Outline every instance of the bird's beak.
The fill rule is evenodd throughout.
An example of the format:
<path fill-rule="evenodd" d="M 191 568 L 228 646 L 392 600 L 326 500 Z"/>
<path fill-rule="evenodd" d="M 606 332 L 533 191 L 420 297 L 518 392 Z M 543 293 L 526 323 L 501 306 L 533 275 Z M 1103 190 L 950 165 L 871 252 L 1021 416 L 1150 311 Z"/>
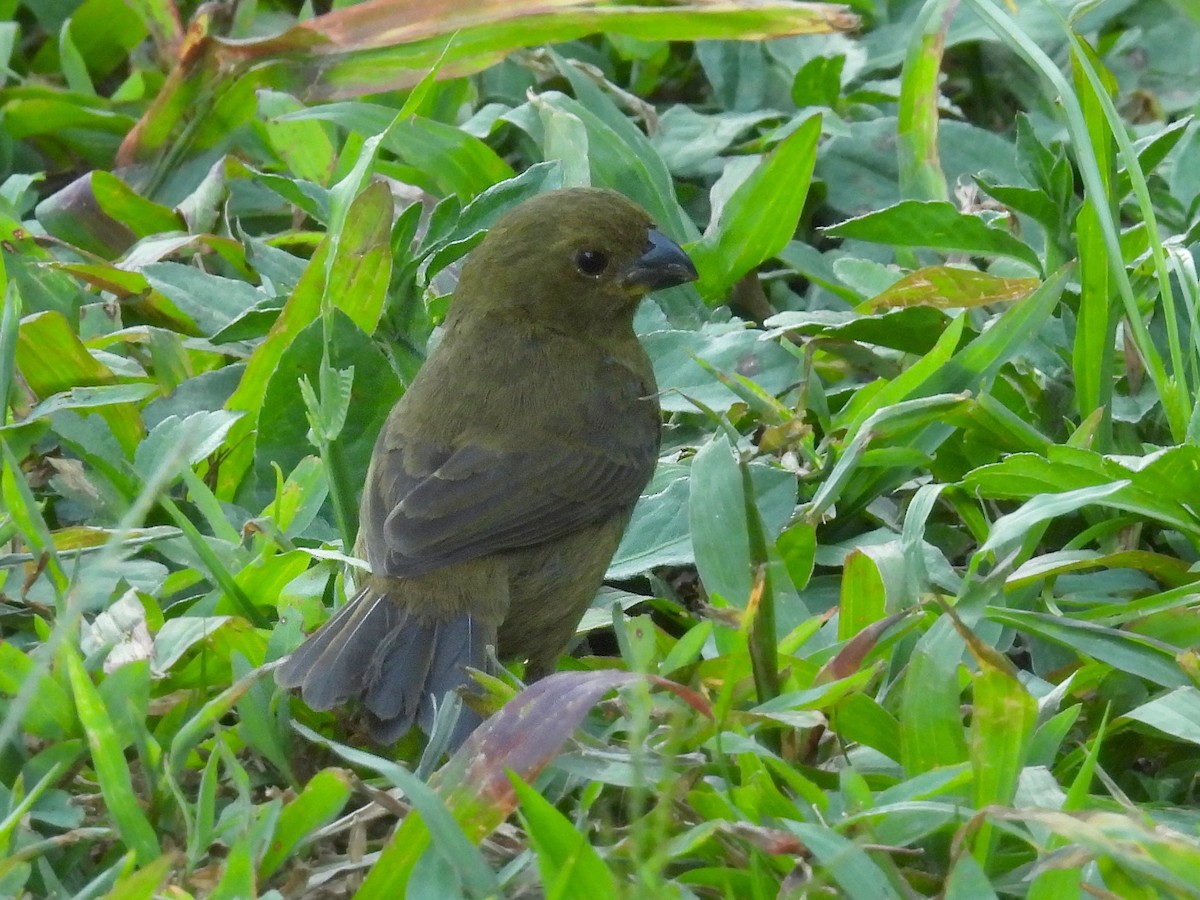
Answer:
<path fill-rule="evenodd" d="M 647 249 L 624 274 L 623 281 L 627 285 L 647 292 L 675 286 L 693 281 L 699 276 L 692 261 L 679 245 L 655 228 L 649 228 Z"/>

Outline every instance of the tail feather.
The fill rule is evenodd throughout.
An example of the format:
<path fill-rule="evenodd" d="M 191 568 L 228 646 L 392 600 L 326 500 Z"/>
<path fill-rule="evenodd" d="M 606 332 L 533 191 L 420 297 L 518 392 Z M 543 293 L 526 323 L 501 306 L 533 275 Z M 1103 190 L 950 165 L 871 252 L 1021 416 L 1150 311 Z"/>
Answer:
<path fill-rule="evenodd" d="M 311 672 L 302 685 L 302 695 L 306 703 L 314 709 L 329 709 L 357 696 L 361 692 L 364 681 L 364 663 L 372 658 L 375 646 L 382 636 L 388 633 L 380 628 L 386 624 L 377 620 L 387 617 L 389 605 L 384 597 L 364 592 L 352 602 L 355 608 L 351 615 L 337 623 L 335 628 L 326 628 L 334 633 L 312 665 Z"/>
<path fill-rule="evenodd" d="M 438 639 L 439 648 L 445 647 L 447 651 L 436 656 L 428 681 L 428 688 L 421 709 L 421 726 L 427 732 L 431 732 L 438 705 L 449 691 L 473 684 L 464 670 L 464 665 L 483 670 L 487 667 L 487 645 L 495 644 L 496 636 L 475 620 L 465 616 L 441 624 Z M 457 747 L 480 722 L 482 718 L 465 704 L 461 709 L 450 743 L 450 747 Z"/>
<path fill-rule="evenodd" d="M 318 661 L 330 646 L 341 634 L 343 629 L 363 608 L 358 604 L 361 594 L 346 604 L 330 619 L 289 656 L 275 673 L 276 681 L 281 687 L 290 689 L 303 687 Z M 316 709 L 327 709 L 349 699 L 351 694 L 334 700 L 328 706 L 312 707 Z"/>
<path fill-rule="evenodd" d="M 370 671 L 364 681 L 370 687 L 362 695 L 362 706 L 375 718 L 384 721 L 396 719 L 412 722 L 417 718 L 422 695 L 426 689 L 435 651 L 441 652 L 436 639 L 437 623 L 417 623 L 410 620 L 396 624 L 380 643 L 371 661 Z"/>
<path fill-rule="evenodd" d="M 460 616 L 453 619 L 430 622 L 409 621 L 402 630 L 393 632 L 397 639 L 381 647 L 374 664 L 376 675 L 363 699 L 363 707 L 368 713 L 368 729 L 373 739 L 384 744 L 394 742 L 416 721 L 427 734 L 431 732 L 437 708 L 447 692 L 471 684 L 465 667 L 480 668 L 486 663 L 486 630 L 468 616 Z M 451 746 L 457 746 L 480 720 L 470 709 L 463 709 Z"/>
<path fill-rule="evenodd" d="M 322 711 L 355 699 L 360 703 L 371 737 L 379 743 L 393 743 L 418 722 L 426 733 L 431 729 L 436 709 L 446 692 L 470 684 L 465 667 L 485 668 L 487 643 L 495 643 L 495 630 L 464 614 L 451 619 L 427 619 L 413 614 L 369 585 L 294 652 L 276 672 L 277 683 L 286 688 L 300 687 L 305 704 Z M 451 746 L 460 744 L 480 720 L 474 713 L 464 707 Z"/>

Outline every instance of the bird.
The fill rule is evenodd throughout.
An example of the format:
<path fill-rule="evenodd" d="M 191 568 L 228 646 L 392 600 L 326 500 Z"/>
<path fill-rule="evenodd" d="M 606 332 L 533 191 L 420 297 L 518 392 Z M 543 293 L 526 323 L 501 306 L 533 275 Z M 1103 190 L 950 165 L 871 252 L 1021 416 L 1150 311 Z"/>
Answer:
<path fill-rule="evenodd" d="M 659 454 L 661 417 L 653 367 L 633 328 L 635 310 L 646 293 L 696 280 L 698 271 L 684 250 L 656 227 L 648 212 L 618 192 L 597 188 L 570 188 L 541 192 L 502 215 L 465 261 L 439 340 L 381 428 L 366 475 L 355 551 L 371 568 L 359 591 L 276 669 L 276 681 L 317 711 L 355 703 L 373 742 L 389 746 L 416 726 L 428 734 L 448 692 L 470 690 L 469 668 L 487 671 L 491 659 L 526 661 L 525 680 L 532 681 L 551 673 L 597 591 Z M 464 704 L 449 744 L 459 746 L 482 718 Z"/>

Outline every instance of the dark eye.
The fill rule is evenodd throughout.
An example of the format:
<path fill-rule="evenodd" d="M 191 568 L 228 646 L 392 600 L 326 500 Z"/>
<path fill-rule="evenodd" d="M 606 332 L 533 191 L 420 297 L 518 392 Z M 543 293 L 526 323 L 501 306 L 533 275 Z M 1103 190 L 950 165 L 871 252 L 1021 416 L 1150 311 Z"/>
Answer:
<path fill-rule="evenodd" d="M 603 273 L 609 264 L 609 258 L 604 252 L 590 249 L 583 249 L 576 254 L 575 261 L 578 271 L 583 274 L 590 277 L 596 277 Z"/>

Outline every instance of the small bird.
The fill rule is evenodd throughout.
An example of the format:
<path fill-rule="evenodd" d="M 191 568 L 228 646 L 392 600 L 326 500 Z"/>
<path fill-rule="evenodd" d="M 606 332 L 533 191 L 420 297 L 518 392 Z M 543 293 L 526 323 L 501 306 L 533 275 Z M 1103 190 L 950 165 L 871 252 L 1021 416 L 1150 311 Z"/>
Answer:
<path fill-rule="evenodd" d="M 660 413 L 653 369 L 632 328 L 636 306 L 648 292 L 694 280 L 698 275 L 686 252 L 657 229 L 645 211 L 615 191 L 579 187 L 540 194 L 504 214 L 466 261 L 445 322 L 444 334 L 388 418 L 376 442 L 362 497 L 357 553 L 372 569 L 361 590 L 277 670 L 278 684 L 299 689 L 306 704 L 320 711 L 357 700 L 372 740 L 390 745 L 417 723 L 428 733 L 445 693 L 471 684 L 465 668 L 487 669 L 490 646 L 501 659 L 527 660 L 527 681 L 550 673 L 597 591 L 636 503 L 658 460 Z M 464 707 L 451 742 L 460 743 L 480 719 Z"/>

